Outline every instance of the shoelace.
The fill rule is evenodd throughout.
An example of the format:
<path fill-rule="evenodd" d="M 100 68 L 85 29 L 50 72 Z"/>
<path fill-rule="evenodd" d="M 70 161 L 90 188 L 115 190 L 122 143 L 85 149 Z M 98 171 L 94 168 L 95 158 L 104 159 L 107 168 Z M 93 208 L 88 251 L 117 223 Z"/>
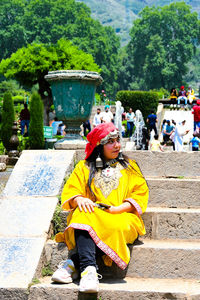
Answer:
<path fill-rule="evenodd" d="M 87 276 L 87 279 L 93 279 L 94 277 L 93 278 L 94 274 L 93 272 L 88 272 L 89 273 L 83 275 L 88 275 Z M 97 273 L 96 272 L 97 278 L 98 280 L 99 278 L 99 280 L 103 278 L 103 276 L 101 274 Z M 85 276 L 83 276 L 83 277 L 84 277 Z"/>

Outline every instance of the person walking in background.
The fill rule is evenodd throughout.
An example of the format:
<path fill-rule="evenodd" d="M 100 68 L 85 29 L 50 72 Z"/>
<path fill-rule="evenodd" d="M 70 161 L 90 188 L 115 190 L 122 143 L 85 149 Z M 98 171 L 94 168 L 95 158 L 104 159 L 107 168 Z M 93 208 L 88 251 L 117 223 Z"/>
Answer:
<path fill-rule="evenodd" d="M 30 113 L 28 107 L 28 106 L 25 102 L 24 105 L 24 109 L 21 110 L 20 115 L 20 121 L 21 131 L 21 135 L 24 135 L 25 127 L 26 127 L 26 133 L 25 135 L 28 136 L 29 132 L 30 117 Z"/>
<path fill-rule="evenodd" d="M 127 136 L 130 137 L 132 136 L 133 132 L 134 125 L 135 115 L 133 111 L 132 112 L 132 108 L 130 108 L 128 113 L 126 113 L 127 127 Z"/>
<path fill-rule="evenodd" d="M 151 115 L 150 113 L 147 117 L 147 120 L 146 120 L 148 124 L 149 129 L 150 133 L 153 129 L 156 135 L 157 133 L 157 127 L 156 129 L 157 118 L 156 113 L 155 115 L 154 111 L 151 111 Z"/>
<path fill-rule="evenodd" d="M 175 130 L 174 139 L 175 147 L 175 151 L 183 151 L 183 136 L 187 134 L 189 131 L 190 130 L 186 130 L 185 126 L 186 120 L 182 120 L 184 121 L 179 122 L 176 127 Z"/>
<path fill-rule="evenodd" d="M 200 99 L 198 99 L 196 104 L 197 105 L 193 106 L 192 111 L 193 116 L 194 114 L 194 130 L 195 132 L 197 125 L 200 129 Z"/>
<path fill-rule="evenodd" d="M 200 139 L 194 134 L 193 133 L 193 137 L 190 141 L 190 142 L 192 145 L 192 151 L 198 151 L 199 149 Z"/>
<path fill-rule="evenodd" d="M 93 127 L 94 129 L 97 125 L 101 124 L 101 109 L 99 108 L 97 108 L 97 111 L 95 115 L 94 114 L 93 123 Z"/>
<path fill-rule="evenodd" d="M 105 105 L 105 111 L 101 113 L 101 119 L 102 123 L 108 123 L 113 122 L 114 118 L 112 112 L 110 111 L 110 107 L 109 105 Z"/>

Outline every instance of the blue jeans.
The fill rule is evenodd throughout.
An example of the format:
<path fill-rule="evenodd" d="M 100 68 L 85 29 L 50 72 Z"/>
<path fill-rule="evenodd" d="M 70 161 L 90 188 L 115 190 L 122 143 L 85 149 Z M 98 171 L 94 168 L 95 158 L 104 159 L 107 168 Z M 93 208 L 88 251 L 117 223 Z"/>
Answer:
<path fill-rule="evenodd" d="M 26 125 L 27 131 L 28 134 L 30 120 L 21 120 L 21 125 L 20 123 L 21 129 L 21 135 L 25 134 L 24 133 L 25 127 Z"/>
<path fill-rule="evenodd" d="M 75 237 L 77 252 L 72 255 L 71 258 L 74 263 L 76 269 L 81 271 L 82 273 L 87 266 L 92 266 L 96 267 L 97 270 L 98 268 L 96 261 L 96 258 L 100 256 L 100 257 L 104 255 L 105 253 L 98 248 L 88 232 L 84 230 L 75 229 Z"/>
<path fill-rule="evenodd" d="M 185 101 L 185 105 L 187 105 L 187 97 L 183 96 L 179 96 L 177 100 L 179 102 L 177 102 L 179 106 L 180 104 L 180 100 L 184 100 Z"/>
<path fill-rule="evenodd" d="M 127 122 L 127 128 L 128 136 L 131 137 L 133 132 L 134 124 L 134 122 Z"/>
<path fill-rule="evenodd" d="M 197 125 L 200 129 L 200 120 L 199 122 L 195 122 L 194 120 L 194 130 L 195 132 Z"/>

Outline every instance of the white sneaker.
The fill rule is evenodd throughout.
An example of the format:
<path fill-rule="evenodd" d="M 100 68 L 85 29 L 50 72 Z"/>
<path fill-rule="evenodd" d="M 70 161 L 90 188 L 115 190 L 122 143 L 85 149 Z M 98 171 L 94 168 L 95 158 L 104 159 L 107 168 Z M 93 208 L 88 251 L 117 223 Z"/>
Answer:
<path fill-rule="evenodd" d="M 78 278 L 78 273 L 75 268 L 74 265 L 73 261 L 70 259 L 66 259 L 68 260 L 63 261 L 59 264 L 58 268 L 54 273 L 52 276 L 52 281 L 62 283 L 70 283 L 74 280 Z"/>
<path fill-rule="evenodd" d="M 96 269 L 94 266 L 89 266 L 85 268 L 85 269 L 81 274 L 81 278 L 79 286 L 79 290 L 80 292 L 91 293 L 95 293 L 99 291 L 99 284 L 98 275 L 100 280 L 102 277 L 101 275 L 97 274 Z"/>

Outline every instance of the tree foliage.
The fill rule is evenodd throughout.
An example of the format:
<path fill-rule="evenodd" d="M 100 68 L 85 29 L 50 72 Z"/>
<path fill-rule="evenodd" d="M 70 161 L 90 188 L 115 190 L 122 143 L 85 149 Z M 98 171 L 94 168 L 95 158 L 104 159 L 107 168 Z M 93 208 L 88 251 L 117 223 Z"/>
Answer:
<path fill-rule="evenodd" d="M 138 88 L 147 89 L 158 88 L 163 87 L 168 89 L 181 84 L 183 77 L 187 71 L 187 64 L 191 59 L 196 47 L 200 41 L 200 21 L 198 20 L 197 13 L 191 13 L 190 7 L 183 2 L 177 2 L 163 7 L 146 7 L 140 14 L 140 18 L 135 21 L 130 33 L 131 37 L 131 40 L 126 49 L 127 55 L 125 62 L 126 66 L 124 76 L 125 80 L 129 83 L 129 87 L 131 86 L 131 82 L 138 84 Z"/>
<path fill-rule="evenodd" d="M 44 142 L 43 123 L 43 103 L 40 96 L 37 92 L 34 92 L 32 95 L 30 102 L 30 117 L 29 136 L 29 144 L 31 149 L 43 149 L 44 147 Z"/>
<path fill-rule="evenodd" d="M 10 92 L 5 92 L 3 99 L 2 121 L 1 132 L 1 137 L 3 144 L 7 151 L 11 150 L 10 149 L 10 142 L 9 142 L 12 135 L 12 129 L 13 123 L 15 119 L 14 112 L 14 106 L 12 96 Z"/>
<path fill-rule="evenodd" d="M 0 59 L 8 57 L 18 49 L 24 47 L 31 43 L 54 44 L 62 38 L 69 40 L 80 49 L 90 54 L 94 57 L 96 63 L 101 67 L 104 80 L 105 89 L 110 91 L 113 90 L 113 79 L 117 80 L 117 62 L 118 52 L 120 45 L 119 39 L 112 28 L 102 26 L 99 21 L 92 19 L 90 10 L 85 4 L 71 0 L 2 0 L 0 6 L 0 20 L 1 24 L 0 37 Z"/>
<path fill-rule="evenodd" d="M 52 99 L 51 90 L 48 82 L 43 77 L 50 71 L 66 69 L 88 70 L 91 71 L 100 71 L 98 66 L 91 55 L 84 52 L 80 50 L 69 41 L 62 39 L 57 42 L 57 45 L 47 44 L 38 44 L 34 43 L 32 44 L 17 50 L 17 52 L 12 54 L 11 57 L 1 61 L 0 66 L 0 72 L 4 74 L 8 78 L 15 78 L 23 85 L 28 86 L 32 86 L 37 83 L 39 84 L 39 92 L 47 109 L 52 103 Z"/>

